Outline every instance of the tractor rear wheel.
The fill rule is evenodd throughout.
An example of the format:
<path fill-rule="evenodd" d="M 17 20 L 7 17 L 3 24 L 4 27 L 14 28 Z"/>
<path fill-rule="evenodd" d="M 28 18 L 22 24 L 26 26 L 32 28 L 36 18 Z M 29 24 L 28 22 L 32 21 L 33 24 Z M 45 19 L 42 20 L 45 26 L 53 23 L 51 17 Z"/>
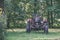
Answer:
<path fill-rule="evenodd" d="M 30 33 L 31 31 L 31 30 L 30 26 L 27 26 L 26 28 L 26 32 Z"/>

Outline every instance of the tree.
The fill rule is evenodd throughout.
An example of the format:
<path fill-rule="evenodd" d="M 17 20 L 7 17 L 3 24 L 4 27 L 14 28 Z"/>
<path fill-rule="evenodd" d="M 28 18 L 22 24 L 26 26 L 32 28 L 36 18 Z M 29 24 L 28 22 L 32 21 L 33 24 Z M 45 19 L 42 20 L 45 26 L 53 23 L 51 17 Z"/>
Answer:
<path fill-rule="evenodd" d="M 2 17 L 3 7 L 4 9 L 3 2 L 5 0 L 0 0 L 0 40 L 4 40 L 3 30 L 3 26 Z"/>

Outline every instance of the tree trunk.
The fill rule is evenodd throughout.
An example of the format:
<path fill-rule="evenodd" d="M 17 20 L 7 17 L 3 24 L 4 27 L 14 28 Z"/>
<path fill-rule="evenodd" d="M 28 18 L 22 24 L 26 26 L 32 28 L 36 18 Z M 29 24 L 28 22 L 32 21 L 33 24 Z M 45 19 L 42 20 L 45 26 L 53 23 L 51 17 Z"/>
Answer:
<path fill-rule="evenodd" d="M 37 4 L 37 0 L 35 0 L 34 5 L 34 14 L 37 14 L 37 9 L 36 8 Z"/>
<path fill-rule="evenodd" d="M 51 27 L 53 27 L 53 13 L 51 11 Z"/>
<path fill-rule="evenodd" d="M 48 9 L 48 16 L 47 14 L 48 19 L 47 17 L 49 26 L 50 28 L 50 13 Z"/>
<path fill-rule="evenodd" d="M 53 27 L 53 11 L 51 11 L 51 27 Z M 53 6 L 53 2 L 52 4 L 53 1 L 51 0 L 51 6 Z"/>

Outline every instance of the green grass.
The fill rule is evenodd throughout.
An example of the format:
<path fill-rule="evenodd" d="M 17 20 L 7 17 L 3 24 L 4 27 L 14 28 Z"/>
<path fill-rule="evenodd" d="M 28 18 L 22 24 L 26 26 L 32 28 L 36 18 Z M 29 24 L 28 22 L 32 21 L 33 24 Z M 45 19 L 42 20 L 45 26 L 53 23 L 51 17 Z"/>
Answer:
<path fill-rule="evenodd" d="M 11 32 L 13 31 L 7 31 L 7 40 L 53 40 L 58 39 L 59 40 L 60 38 L 60 31 L 54 31 L 56 30 L 52 31 L 52 29 L 50 32 L 50 29 L 48 34 L 44 34 L 43 31 L 38 32 L 32 31 L 31 33 L 27 33 L 24 31 L 18 30 L 20 31 Z"/>

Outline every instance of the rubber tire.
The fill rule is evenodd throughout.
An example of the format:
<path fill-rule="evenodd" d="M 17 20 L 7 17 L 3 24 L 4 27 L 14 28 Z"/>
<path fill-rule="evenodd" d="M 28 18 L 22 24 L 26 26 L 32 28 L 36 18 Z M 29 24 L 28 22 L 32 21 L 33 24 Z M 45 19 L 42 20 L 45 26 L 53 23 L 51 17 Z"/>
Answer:
<path fill-rule="evenodd" d="M 44 29 L 44 33 L 48 34 L 48 26 L 45 26 Z"/>
<path fill-rule="evenodd" d="M 31 31 L 31 30 L 30 26 L 27 26 L 26 28 L 26 32 L 30 33 Z"/>

